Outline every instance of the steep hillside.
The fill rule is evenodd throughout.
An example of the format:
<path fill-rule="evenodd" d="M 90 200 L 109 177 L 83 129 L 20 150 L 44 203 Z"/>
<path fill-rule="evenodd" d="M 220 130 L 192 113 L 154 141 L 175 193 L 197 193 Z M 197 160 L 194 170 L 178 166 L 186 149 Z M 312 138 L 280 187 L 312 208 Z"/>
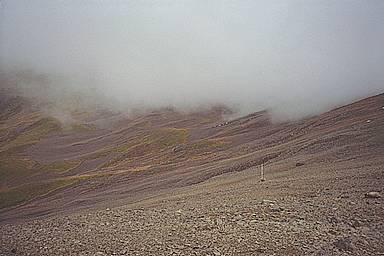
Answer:
<path fill-rule="evenodd" d="M 170 109 L 166 109 L 135 117 L 127 118 L 120 114 L 96 113 L 72 113 L 77 118 L 73 123 L 63 124 L 52 117 L 43 116 L 20 98 L 11 97 L 2 100 L 1 141 L 0 163 L 1 173 L 1 209 L 12 207 L 38 197 L 33 203 L 39 213 L 44 209 L 56 212 L 86 206 L 91 206 L 110 199 L 134 201 L 159 190 L 185 186 L 198 183 L 223 173 L 241 171 L 264 163 L 269 169 L 280 164 L 295 166 L 300 161 L 307 165 L 313 163 L 345 161 L 351 159 L 367 159 L 377 157 L 383 153 L 383 94 L 329 112 L 318 116 L 299 121 L 273 124 L 270 119 L 267 112 L 260 112 L 230 121 L 224 121 L 222 117 L 225 110 L 219 108 L 203 113 L 180 114 Z M 113 124 L 100 129 L 98 124 L 107 122 Z M 30 209 L 28 202 L 24 207 Z M 65 205 L 65 209 L 60 209 L 61 205 Z"/>
<path fill-rule="evenodd" d="M 371 191 L 383 192 L 384 142 L 384 93 L 341 107 L 320 115 L 297 121 L 274 123 L 267 112 L 263 111 L 228 121 L 224 117 L 231 112 L 223 107 L 186 114 L 170 109 L 164 109 L 145 114 L 125 116 L 121 113 L 99 112 L 72 112 L 73 121 L 64 124 L 53 117 L 43 115 L 29 103 L 20 98 L 1 96 L 0 149 L 0 220 L 5 223 L 41 219 L 28 222 L 27 233 L 38 227 L 52 231 L 51 222 L 59 223 L 60 229 L 67 225 L 81 233 L 81 226 L 99 230 L 98 222 L 124 226 L 126 231 L 137 230 L 137 236 L 132 237 L 130 249 L 142 255 L 161 253 L 169 256 L 168 240 L 160 234 L 171 232 L 170 237 L 188 237 L 193 233 L 202 235 L 191 242 L 174 240 L 172 245 L 183 246 L 184 250 L 176 247 L 172 249 L 175 253 L 188 254 L 198 252 L 250 255 L 270 253 L 269 246 L 278 254 L 289 255 L 312 253 L 347 251 L 353 247 L 356 252 L 384 252 L 384 248 L 376 243 L 383 240 L 383 227 L 380 223 L 383 211 L 382 198 L 366 201 L 364 194 Z M 369 226 L 372 238 L 367 244 L 355 238 L 358 231 L 351 235 L 348 228 L 357 221 L 362 226 Z M 148 242 L 156 251 L 141 250 L 137 244 L 146 232 L 139 225 L 155 225 Z M 293 245 L 296 234 L 304 235 L 316 245 L 311 229 L 316 235 L 320 247 L 301 247 L 305 242 Z M 2 243 L 11 238 L 14 247 L 23 242 L 10 235 L 15 227 L 25 227 L 5 224 Z M 110 243 L 103 243 L 101 250 L 110 254 L 113 248 L 123 248 L 113 238 Z M 261 182 L 259 167 L 264 164 L 266 182 Z M 89 245 L 100 243 L 101 237 L 90 236 Z M 284 242 L 272 232 L 288 234 Z M 207 235 L 213 237 L 217 244 L 206 244 Z M 132 224 L 120 225 L 121 218 L 112 216 L 122 216 Z M 68 253 L 77 254 L 77 247 L 68 246 Z M 113 227 L 104 227 L 107 236 L 112 235 Z M 51 252 L 42 250 L 40 254 L 58 253 L 54 245 Z M 266 229 L 273 233 L 263 237 L 259 232 Z M 225 243 L 226 235 L 233 231 L 235 235 Z M 282 225 L 280 217 L 292 225 Z M 97 252 L 86 246 L 83 251 Z M 304 223 L 290 223 L 297 218 Z M 157 239 L 165 244 L 156 247 Z M 108 211 L 102 209 L 124 206 Z M 336 243 L 339 236 L 342 248 Z M 166 224 L 156 223 L 159 218 Z M 256 236 L 246 237 L 254 231 Z M 258 240 L 266 244 L 254 244 Z M 256 226 L 248 226 L 250 221 Z"/>

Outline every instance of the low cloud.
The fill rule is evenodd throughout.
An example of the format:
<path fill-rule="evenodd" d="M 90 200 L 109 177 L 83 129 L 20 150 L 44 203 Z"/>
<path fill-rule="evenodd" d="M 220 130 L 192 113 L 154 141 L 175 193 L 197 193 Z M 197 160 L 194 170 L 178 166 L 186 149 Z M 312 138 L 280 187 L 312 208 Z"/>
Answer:
<path fill-rule="evenodd" d="M 92 0 L 88 1 L 6 0 L 1 2 L 0 33 L 0 64 L 3 87 L 7 84 L 18 88 L 19 93 L 41 101 L 58 103 L 62 106 L 91 106 L 126 111 L 173 106 L 182 109 L 191 109 L 218 104 L 226 104 L 243 114 L 267 108 L 279 119 L 292 119 L 322 112 L 355 99 L 383 92 L 384 76 L 382 69 L 384 65 L 384 3 L 380 1 L 213 1 L 148 1 L 113 1 Z"/>

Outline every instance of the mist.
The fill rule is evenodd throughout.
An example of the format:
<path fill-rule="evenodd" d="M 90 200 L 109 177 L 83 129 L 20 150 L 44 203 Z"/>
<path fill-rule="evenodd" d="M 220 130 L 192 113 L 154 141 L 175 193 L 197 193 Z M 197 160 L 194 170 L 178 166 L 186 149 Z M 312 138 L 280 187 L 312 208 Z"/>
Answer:
<path fill-rule="evenodd" d="M 112 1 L 6 0 L 1 2 L 0 25 L 0 66 L 3 86 L 12 84 L 21 95 L 44 101 L 49 101 L 72 106 L 92 106 L 129 112 L 133 109 L 151 109 L 171 106 L 182 110 L 224 104 L 243 114 L 268 108 L 277 119 L 294 119 L 323 112 L 356 99 L 384 92 L 384 1 L 297 1 L 291 0 L 277 1 L 206 1 L 200 0 L 164 1 Z"/>

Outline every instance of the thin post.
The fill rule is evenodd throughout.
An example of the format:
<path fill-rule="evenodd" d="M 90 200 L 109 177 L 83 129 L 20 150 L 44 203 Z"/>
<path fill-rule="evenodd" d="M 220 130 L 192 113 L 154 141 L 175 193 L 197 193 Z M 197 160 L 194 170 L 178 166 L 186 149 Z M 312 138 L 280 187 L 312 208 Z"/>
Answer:
<path fill-rule="evenodd" d="M 261 166 L 261 181 L 265 181 L 264 172 L 264 163 L 262 163 Z"/>

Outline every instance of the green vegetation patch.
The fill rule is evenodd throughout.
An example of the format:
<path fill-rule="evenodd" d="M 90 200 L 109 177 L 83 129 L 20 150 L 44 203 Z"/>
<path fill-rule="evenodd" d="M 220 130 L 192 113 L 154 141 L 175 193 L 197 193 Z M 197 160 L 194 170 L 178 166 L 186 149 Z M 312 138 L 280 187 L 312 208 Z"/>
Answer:
<path fill-rule="evenodd" d="M 42 196 L 55 191 L 58 189 L 68 186 L 82 180 L 105 177 L 122 174 L 128 172 L 136 172 L 143 171 L 149 168 L 151 166 L 145 166 L 141 167 L 127 170 L 121 170 L 113 172 L 102 172 L 87 174 L 70 176 L 49 181 L 45 182 L 30 184 L 22 185 L 8 189 L 0 190 L 0 209 L 17 205 L 37 197 Z"/>
<path fill-rule="evenodd" d="M 69 185 L 75 182 L 75 180 L 65 179 L 55 180 L 50 182 L 34 184 L 29 184 L 13 188 L 6 190 L 0 191 L 0 208 L 4 208 L 14 206 L 26 201 L 49 193 L 54 191 L 58 189 Z"/>
<path fill-rule="evenodd" d="M 148 165 L 145 165 L 147 166 L 144 166 L 133 168 L 123 170 L 111 171 L 107 171 L 90 173 L 77 175 L 72 176 L 68 176 L 64 178 L 62 178 L 59 180 L 66 181 L 71 181 L 73 182 L 78 181 L 91 179 L 95 178 L 106 177 L 116 175 L 118 175 L 130 172 L 138 172 L 147 170 L 152 166 Z"/>
<path fill-rule="evenodd" d="M 18 135 L 15 139 L 11 141 L 2 148 L 5 150 L 7 150 L 11 148 L 29 145 L 31 145 L 37 142 L 43 137 L 47 135 L 52 132 L 59 131 L 62 129 L 61 125 L 59 121 L 53 118 L 44 118 L 38 122 L 30 128 Z"/>
<path fill-rule="evenodd" d="M 32 160 L 15 155 L 7 155 L 3 154 L 1 155 L 0 156 L 0 183 L 2 184 L 7 183 L 8 180 L 17 177 L 21 177 L 31 170 L 34 164 Z"/>
<path fill-rule="evenodd" d="M 80 162 L 79 160 L 75 161 L 67 161 L 63 160 L 61 161 L 57 161 L 49 164 L 42 167 L 42 170 L 46 171 L 50 171 L 63 172 L 67 171 L 77 166 Z"/>
<path fill-rule="evenodd" d="M 191 148 L 195 150 L 202 150 L 202 151 L 211 149 L 216 148 L 224 147 L 225 143 L 223 139 L 205 139 L 196 142 L 191 145 Z"/>
<path fill-rule="evenodd" d="M 188 134 L 188 129 L 166 128 L 167 129 L 162 129 L 152 134 L 146 136 L 133 146 L 128 149 L 127 152 L 140 152 L 140 154 L 146 154 L 160 151 L 180 144 L 184 144 L 187 142 Z"/>
<path fill-rule="evenodd" d="M 150 136 L 149 137 L 149 142 L 153 144 L 162 148 L 173 146 L 178 144 L 182 144 L 186 143 L 188 136 L 188 129 L 168 128 L 168 129 L 164 129 Z"/>
<path fill-rule="evenodd" d="M 166 149 L 173 147 L 180 144 L 186 144 L 189 134 L 187 129 L 169 128 L 164 128 L 148 135 L 144 135 L 129 142 L 116 147 L 116 151 L 123 154 L 104 164 L 102 167 L 109 167 L 117 164 L 123 160 L 130 159 L 138 157 L 142 157 L 151 154 L 155 154 Z"/>
<path fill-rule="evenodd" d="M 132 147 L 136 146 L 141 144 L 141 141 L 139 140 L 134 140 L 132 141 L 131 141 L 127 143 L 122 144 L 116 147 L 117 152 L 122 153 L 128 152 Z"/>
<path fill-rule="evenodd" d="M 87 132 L 96 130 L 98 128 L 95 125 L 91 124 L 72 124 L 70 130 L 74 132 Z"/>

